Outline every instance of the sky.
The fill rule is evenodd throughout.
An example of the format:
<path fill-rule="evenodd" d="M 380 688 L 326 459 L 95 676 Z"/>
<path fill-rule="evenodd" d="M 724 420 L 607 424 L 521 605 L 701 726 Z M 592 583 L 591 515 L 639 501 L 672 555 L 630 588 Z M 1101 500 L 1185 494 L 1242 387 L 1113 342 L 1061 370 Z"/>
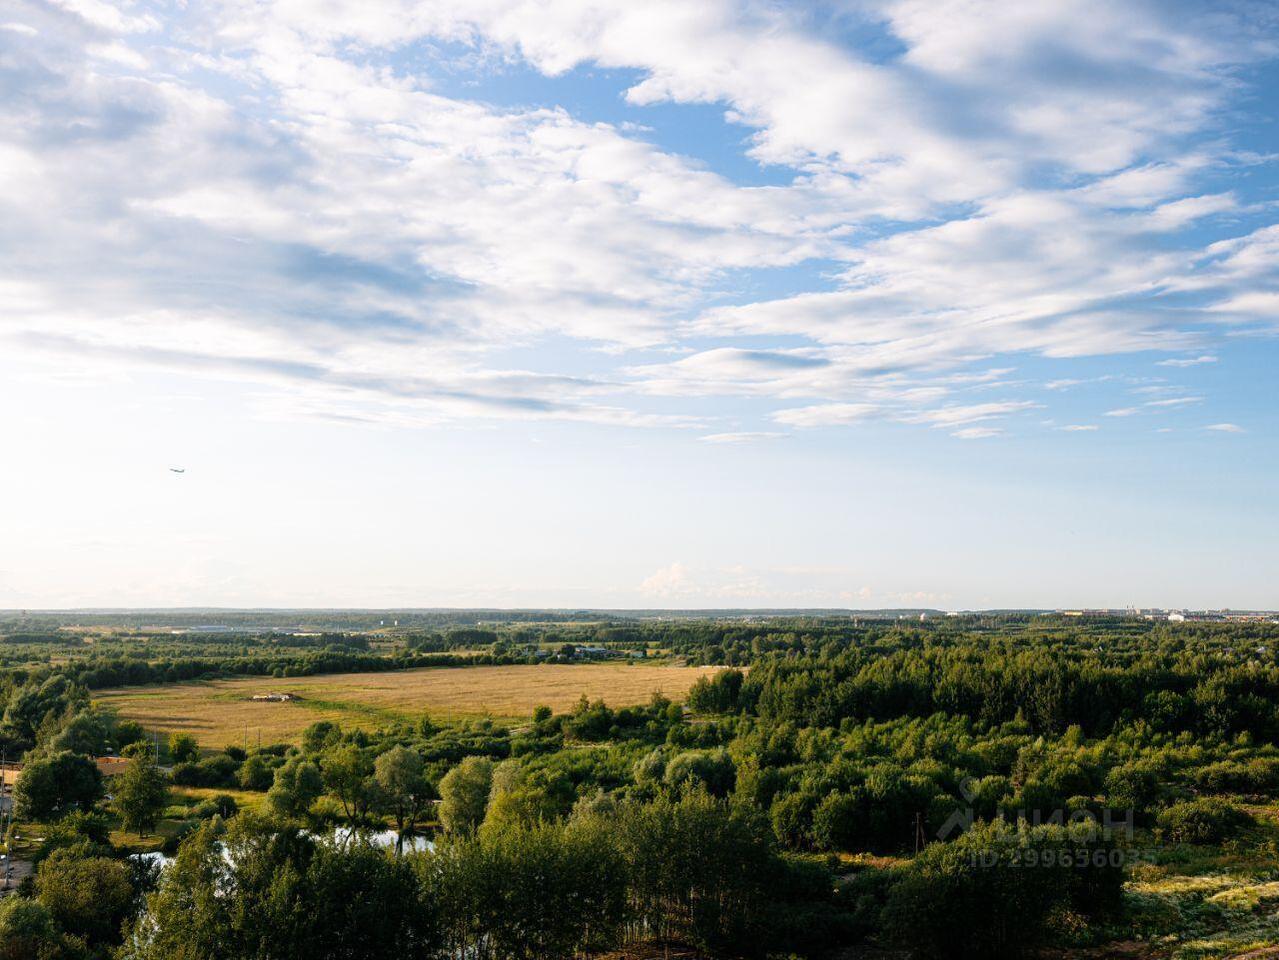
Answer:
<path fill-rule="evenodd" d="M 752 0 L 206 0 L 202 2 L 0 1 L 0 608 L 181 606 L 818 607 L 1279 607 L 1279 7 L 1268 0 L 845 0 L 765 3 Z"/>

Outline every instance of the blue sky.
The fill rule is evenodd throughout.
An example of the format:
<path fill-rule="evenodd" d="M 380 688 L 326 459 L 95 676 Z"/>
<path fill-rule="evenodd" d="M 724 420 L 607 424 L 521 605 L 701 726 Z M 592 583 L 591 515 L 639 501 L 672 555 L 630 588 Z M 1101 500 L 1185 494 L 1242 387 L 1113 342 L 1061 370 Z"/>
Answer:
<path fill-rule="evenodd" d="M 535 0 L 156 3 L 16 0 L 0 17 L 0 399 L 0 442 L 12 461 L 0 476 L 0 607 L 172 605 L 827 606 L 1279 606 L 1276 361 L 1279 357 L 1279 17 L 1272 3 L 896 0 L 797 3 Z"/>

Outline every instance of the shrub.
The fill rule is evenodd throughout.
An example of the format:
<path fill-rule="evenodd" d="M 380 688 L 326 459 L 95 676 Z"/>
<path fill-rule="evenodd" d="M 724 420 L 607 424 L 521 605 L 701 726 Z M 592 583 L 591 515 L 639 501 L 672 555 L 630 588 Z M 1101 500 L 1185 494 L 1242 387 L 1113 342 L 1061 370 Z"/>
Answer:
<path fill-rule="evenodd" d="M 1114 847 L 1089 825 L 1071 829 L 1059 827 L 1010 828 L 1001 824 L 980 824 L 953 842 L 932 844 L 913 860 L 901 882 L 893 889 L 883 917 L 891 936 L 923 956 L 953 960 L 991 960 L 1024 956 L 1043 944 L 1052 914 L 1065 908 L 1093 918 L 1114 909 L 1120 899 L 1123 869 Z"/>
<path fill-rule="evenodd" d="M 1157 831 L 1163 839 L 1176 843 L 1207 844 L 1218 844 L 1235 837 L 1252 823 L 1252 817 L 1234 804 L 1219 798 L 1202 798 L 1173 804 L 1161 811 L 1157 819 Z"/>

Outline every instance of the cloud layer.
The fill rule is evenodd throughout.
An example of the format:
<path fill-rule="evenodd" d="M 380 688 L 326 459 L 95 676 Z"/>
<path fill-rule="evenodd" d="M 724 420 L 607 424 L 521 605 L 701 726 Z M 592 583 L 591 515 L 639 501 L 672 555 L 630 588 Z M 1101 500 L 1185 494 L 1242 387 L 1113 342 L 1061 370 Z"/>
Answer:
<path fill-rule="evenodd" d="M 848 428 L 872 419 L 974 439 L 1002 436 L 1045 403 L 1040 386 L 1010 377 L 1019 357 L 1146 357 L 1169 374 L 1218 361 L 1207 349 L 1227 337 L 1279 330 L 1279 225 L 1244 181 L 1272 161 L 1239 141 L 1258 100 L 1251 70 L 1275 57 L 1279 26 L 1270 5 L 1237 4 L 1208 14 L 1200 4 L 1046 0 L 1035 4 L 895 0 L 829 8 L 730 2 L 383 2 L 158 4 L 19 0 L 0 28 L 0 335 L 7 351 L 66 371 L 166 369 L 249 385 L 264 415 L 415 425 L 515 419 L 694 429 L 711 444 L 770 439 L 789 429 Z M 564 107 L 554 94 L 513 105 L 485 95 L 487 82 L 525 70 L 551 79 L 550 90 L 615 85 L 629 120 L 603 122 Z M 719 109 L 742 142 L 697 152 L 691 126 L 659 138 L 642 126 L 651 107 Z M 1176 394 L 1109 410 L 1110 418 L 1193 408 L 1211 398 Z M 723 151 L 741 152 L 768 177 L 738 177 Z M 724 398 L 753 412 L 726 416 Z"/>

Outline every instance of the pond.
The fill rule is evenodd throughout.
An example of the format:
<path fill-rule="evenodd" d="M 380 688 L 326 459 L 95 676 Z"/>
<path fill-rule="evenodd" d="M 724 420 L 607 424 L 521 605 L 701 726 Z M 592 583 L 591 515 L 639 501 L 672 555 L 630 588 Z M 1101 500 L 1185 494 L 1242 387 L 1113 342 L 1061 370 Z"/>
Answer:
<path fill-rule="evenodd" d="M 394 830 L 371 831 L 354 828 L 336 828 L 326 834 L 309 834 L 318 838 L 326 837 L 335 840 L 340 846 L 344 846 L 356 839 L 363 839 L 378 847 L 390 849 L 396 847 L 397 835 Z M 405 853 L 426 851 L 434 848 L 435 842 L 429 835 L 415 834 L 403 837 L 402 851 Z M 150 851 L 131 855 L 133 859 L 157 863 L 162 866 L 169 863 L 173 857 L 160 851 Z"/>

